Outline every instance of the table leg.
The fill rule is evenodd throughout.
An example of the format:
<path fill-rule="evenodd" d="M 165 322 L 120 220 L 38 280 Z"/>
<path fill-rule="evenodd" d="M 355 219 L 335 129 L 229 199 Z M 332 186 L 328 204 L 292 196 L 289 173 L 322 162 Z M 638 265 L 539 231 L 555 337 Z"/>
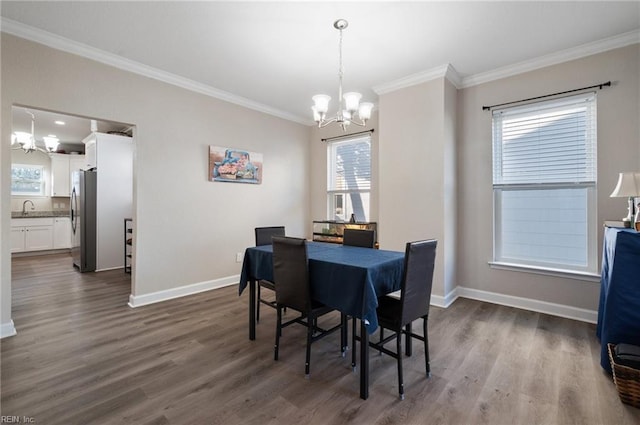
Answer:
<path fill-rule="evenodd" d="M 251 279 L 249 283 L 250 288 L 249 305 L 249 340 L 255 340 L 256 336 L 255 337 L 256 314 L 256 279 Z"/>
<path fill-rule="evenodd" d="M 368 332 L 366 328 L 364 319 L 359 320 L 361 324 L 360 339 L 360 357 L 361 361 L 360 376 L 360 397 L 365 400 L 368 398 L 369 392 L 369 354 L 369 336 Z"/>

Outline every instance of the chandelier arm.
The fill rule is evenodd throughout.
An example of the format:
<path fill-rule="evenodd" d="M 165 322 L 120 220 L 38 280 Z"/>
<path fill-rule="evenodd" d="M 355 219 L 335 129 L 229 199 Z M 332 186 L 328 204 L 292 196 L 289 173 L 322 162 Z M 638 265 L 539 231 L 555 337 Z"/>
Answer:
<path fill-rule="evenodd" d="M 363 120 L 357 121 L 352 118 L 351 120 L 350 118 L 350 123 L 359 126 L 363 127 L 366 126 L 366 122 Z"/>
<path fill-rule="evenodd" d="M 338 117 L 334 117 L 328 120 L 321 120 L 318 124 L 318 128 L 322 128 L 328 125 L 337 121 L 338 121 Z"/>

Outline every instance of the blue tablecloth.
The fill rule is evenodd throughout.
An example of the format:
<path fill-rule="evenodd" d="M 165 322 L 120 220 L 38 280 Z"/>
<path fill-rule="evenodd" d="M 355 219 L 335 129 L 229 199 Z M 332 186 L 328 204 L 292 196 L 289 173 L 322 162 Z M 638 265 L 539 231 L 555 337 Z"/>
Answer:
<path fill-rule="evenodd" d="M 601 343 L 601 366 L 611 374 L 611 369 L 607 349 L 607 343 L 628 343 L 640 346 L 640 234 L 633 229 L 611 228 L 605 228 L 602 265 L 601 287 L 596 334 Z"/>
<path fill-rule="evenodd" d="M 373 333 L 378 327 L 376 309 L 378 305 L 377 297 L 400 289 L 404 263 L 404 253 L 398 252 L 307 241 L 312 298 L 349 315 L 364 319 L 369 333 Z M 239 285 L 240 295 L 248 284 L 250 279 L 260 279 L 273 280 L 272 245 L 246 248 Z"/>

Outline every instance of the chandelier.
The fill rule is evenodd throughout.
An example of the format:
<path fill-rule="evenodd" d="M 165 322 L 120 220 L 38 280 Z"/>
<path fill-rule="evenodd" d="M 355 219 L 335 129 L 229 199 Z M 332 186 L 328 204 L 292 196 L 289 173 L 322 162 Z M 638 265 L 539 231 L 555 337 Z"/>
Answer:
<path fill-rule="evenodd" d="M 31 133 L 17 131 L 12 134 L 12 149 L 23 149 L 25 153 L 30 153 L 36 151 L 47 153 L 56 151 L 59 144 L 59 139 L 53 135 L 42 137 L 46 147 L 46 150 L 36 145 L 34 129 L 35 125 L 35 115 L 25 108 L 25 112 L 31 116 Z"/>
<path fill-rule="evenodd" d="M 350 122 L 359 126 L 365 126 L 367 121 L 371 116 L 371 112 L 373 108 L 373 103 L 366 102 L 360 103 L 361 94 L 354 92 L 343 93 L 342 83 L 343 77 L 342 54 L 342 31 L 347 28 L 348 22 L 344 19 L 339 19 L 334 22 L 333 27 L 340 31 L 339 42 L 339 70 L 338 75 L 339 79 L 338 98 L 339 103 L 337 114 L 333 117 L 327 118 L 328 107 L 331 97 L 327 95 L 319 94 L 312 97 L 314 104 L 312 108 L 314 120 L 320 129 L 334 122 L 338 123 L 345 132 Z"/>

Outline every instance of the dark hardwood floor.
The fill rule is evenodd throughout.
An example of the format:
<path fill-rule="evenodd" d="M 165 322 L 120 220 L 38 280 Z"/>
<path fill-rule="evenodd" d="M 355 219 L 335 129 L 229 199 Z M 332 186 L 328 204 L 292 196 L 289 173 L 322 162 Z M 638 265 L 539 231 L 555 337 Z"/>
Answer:
<path fill-rule="evenodd" d="M 1 414 L 32 418 L 35 424 L 398 424 L 640 424 L 640 410 L 621 404 L 611 378 L 601 370 L 594 325 L 460 298 L 448 309 L 433 308 L 429 325 L 432 377 L 425 380 L 422 345 L 414 341 L 414 355 L 404 361 L 406 400 L 397 399 L 396 360 L 371 352 L 370 399 L 360 400 L 358 374 L 351 373 L 350 358 L 339 357 L 339 334 L 319 341 L 312 346 L 311 379 L 304 379 L 304 329 L 297 325 L 284 329 L 278 363 L 273 360 L 275 310 L 264 307 L 255 342 L 248 339 L 247 294 L 239 297 L 235 286 L 134 309 L 127 306 L 130 289 L 129 276 L 120 271 L 80 274 L 73 270 L 68 254 L 13 258 L 13 317 L 18 335 L 1 340 Z"/>

